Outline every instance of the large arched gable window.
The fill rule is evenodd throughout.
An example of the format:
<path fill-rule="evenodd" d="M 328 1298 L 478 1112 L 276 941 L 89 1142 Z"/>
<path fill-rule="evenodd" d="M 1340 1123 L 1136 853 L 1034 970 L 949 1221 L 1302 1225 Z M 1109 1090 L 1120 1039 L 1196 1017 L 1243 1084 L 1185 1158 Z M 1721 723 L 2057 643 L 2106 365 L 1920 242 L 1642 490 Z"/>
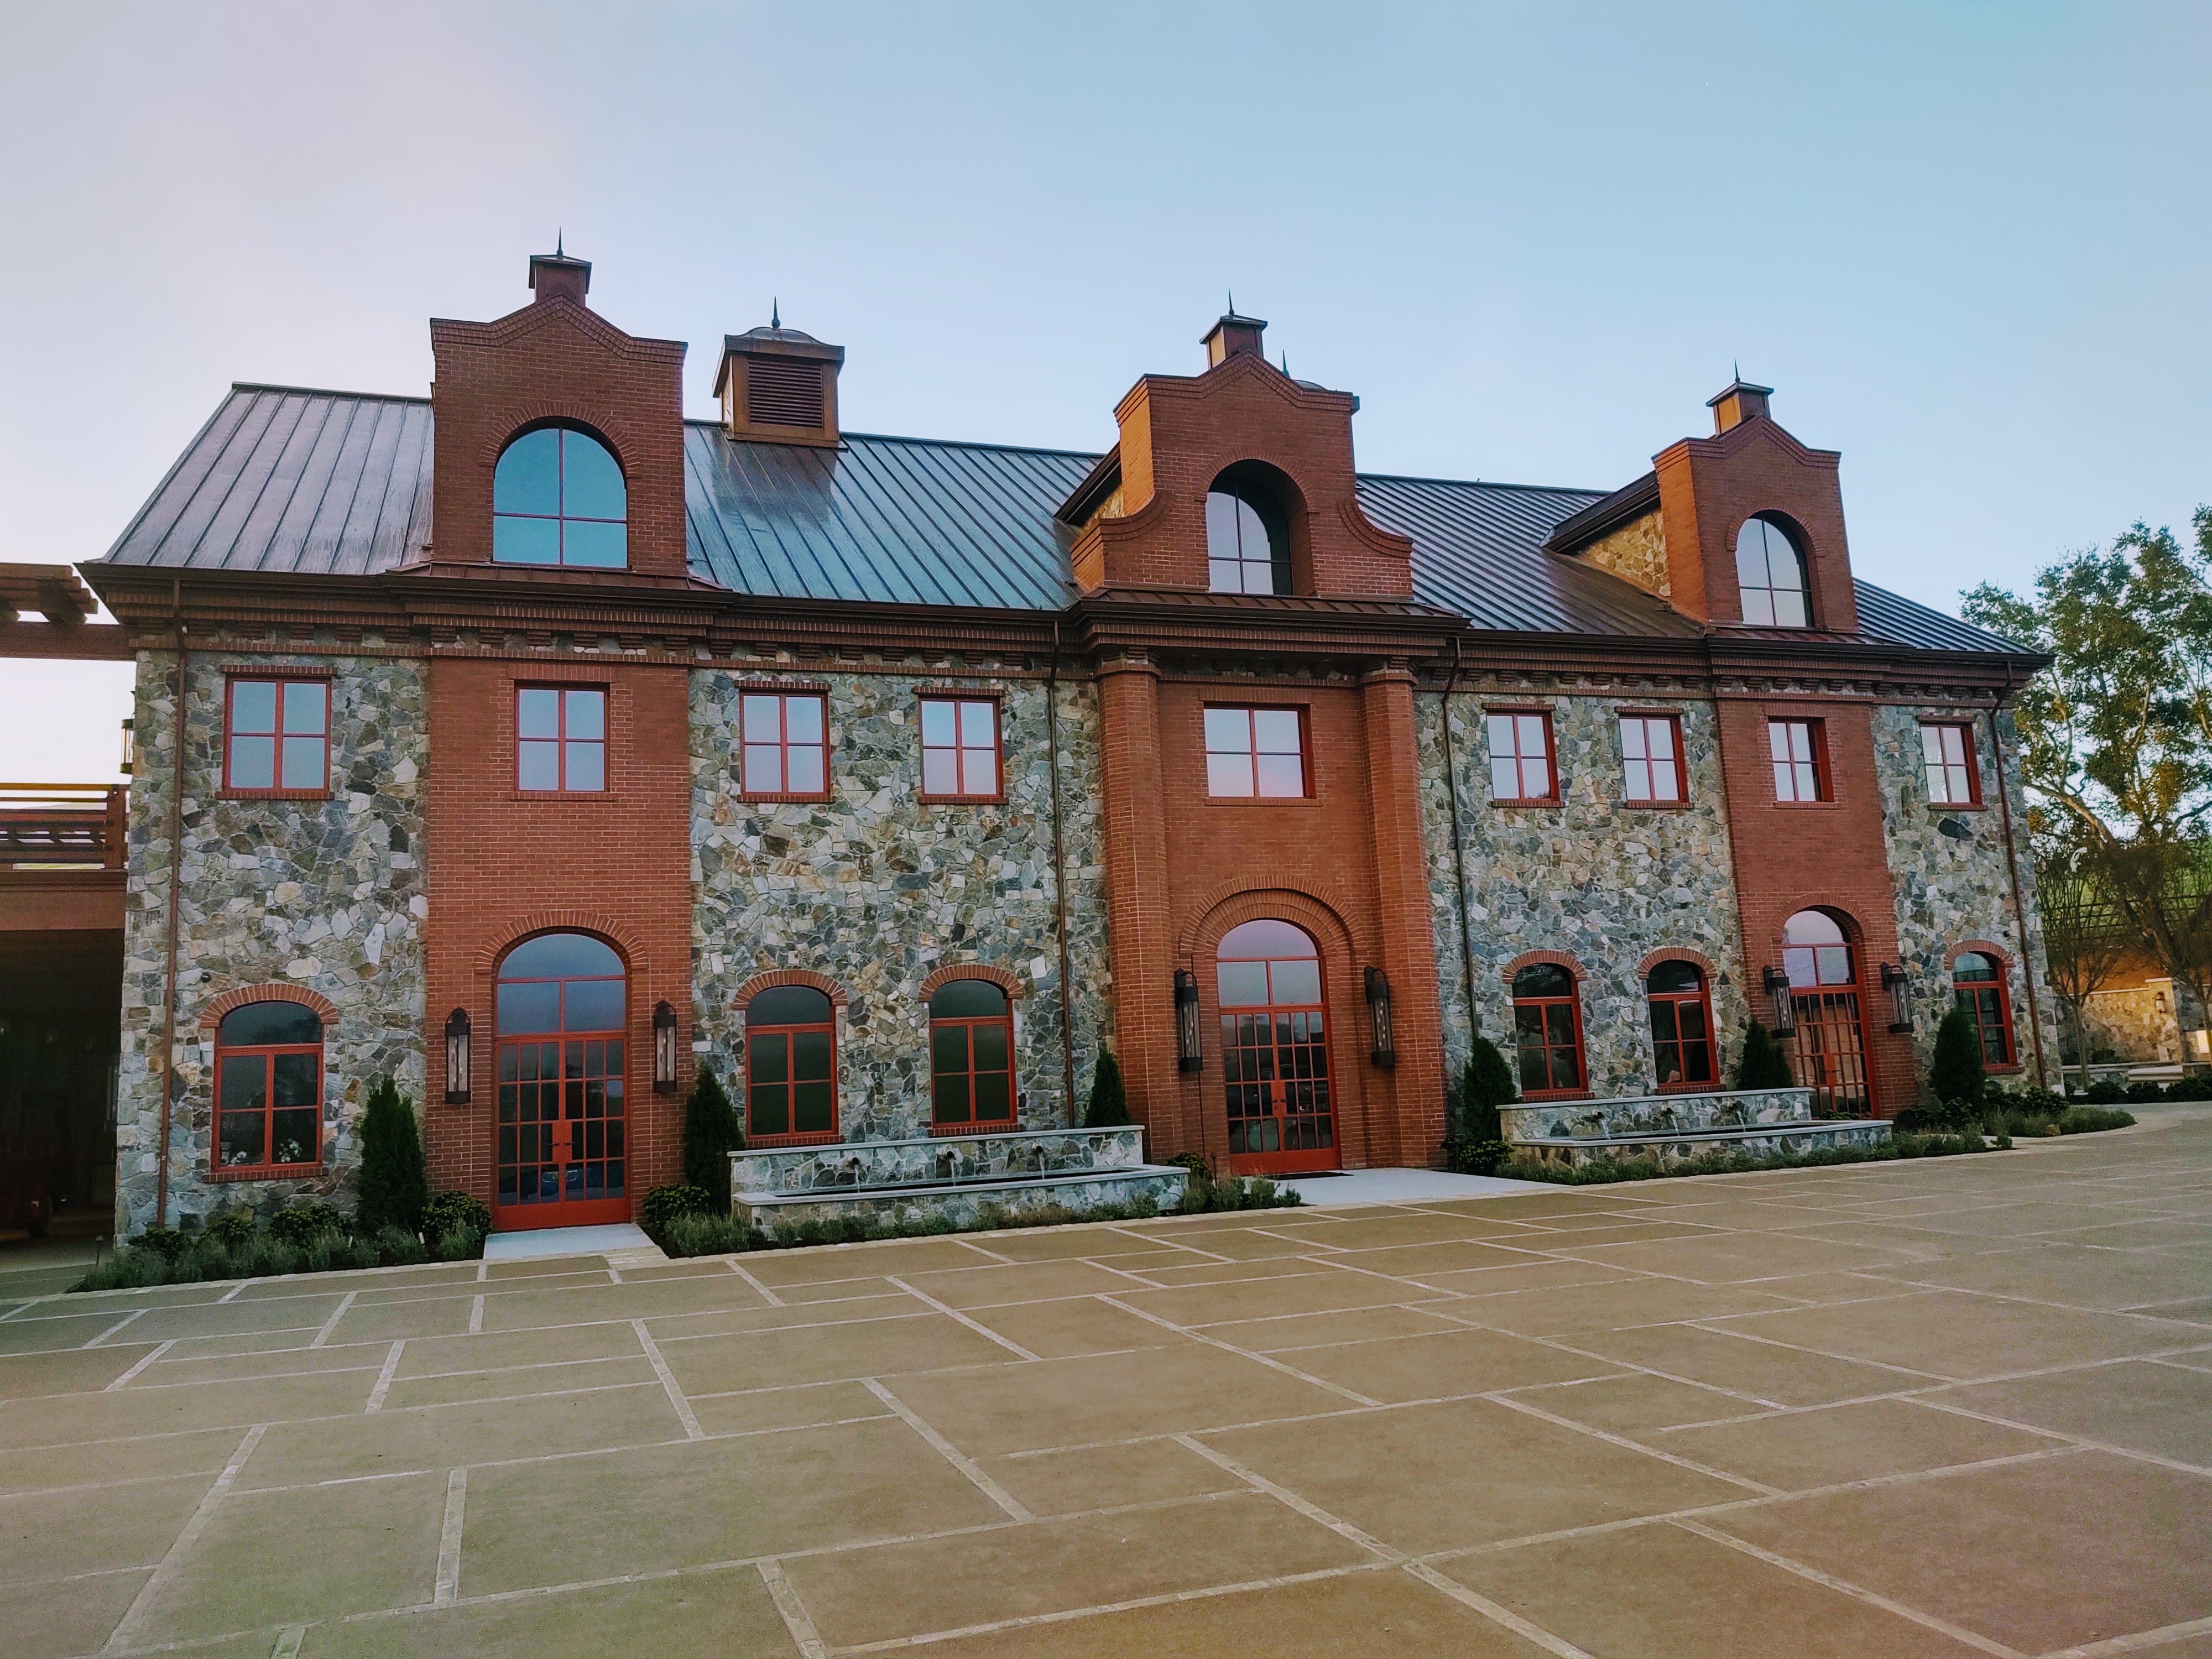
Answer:
<path fill-rule="evenodd" d="M 1226 469 L 1211 485 L 1206 501 L 1209 590 L 1216 592 L 1286 594 L 1292 589 L 1291 534 L 1278 494 L 1289 485 L 1274 470 L 1259 462 L 1243 462 Z"/>
<path fill-rule="evenodd" d="M 1735 551 L 1743 623 L 1757 626 L 1807 628 L 1811 623 L 1806 568 L 1802 550 L 1790 532 L 1771 518 L 1761 514 L 1747 520 L 1737 533 Z"/>
<path fill-rule="evenodd" d="M 1577 988 L 1572 973 L 1557 963 L 1540 963 L 1519 969 L 1511 982 L 1516 1053 L 1522 1091 L 1531 1099 L 1578 1093 L 1585 1089 L 1585 1070 Z"/>
<path fill-rule="evenodd" d="M 216 1036 L 216 1131 L 214 1162 L 218 1171 L 251 1170 L 277 1175 L 313 1170 L 319 1168 L 324 1028 L 315 1009 L 288 1000 L 249 1003 L 233 1010 L 222 1019 Z"/>
<path fill-rule="evenodd" d="M 754 994 L 745 1009 L 746 1129 L 750 1139 L 766 1142 L 789 1137 L 834 1136 L 836 1127 L 835 1091 L 835 1010 L 829 995 L 813 987 L 793 984 L 773 987 Z"/>
<path fill-rule="evenodd" d="M 949 981 L 936 990 L 929 1002 L 933 1130 L 940 1132 L 1008 1130 L 1016 1126 L 1011 1006 L 1005 989 L 988 979 L 965 978 Z"/>
<path fill-rule="evenodd" d="M 619 569 L 627 564 L 627 494 L 624 476 L 614 455 L 600 441 L 576 426 L 554 425 L 537 428 L 514 439 L 500 456 L 494 479 L 493 558 L 497 562 Z"/>

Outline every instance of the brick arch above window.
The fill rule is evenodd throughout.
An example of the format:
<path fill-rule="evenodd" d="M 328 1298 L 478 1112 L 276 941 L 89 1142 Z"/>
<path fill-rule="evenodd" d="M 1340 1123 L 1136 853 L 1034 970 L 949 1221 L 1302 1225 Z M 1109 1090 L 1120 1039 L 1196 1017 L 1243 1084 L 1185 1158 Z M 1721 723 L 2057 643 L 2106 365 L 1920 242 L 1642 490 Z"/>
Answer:
<path fill-rule="evenodd" d="M 1247 921 L 1275 918 L 1298 923 L 1320 939 L 1334 937 L 1352 955 L 1371 963 L 1381 956 L 1374 940 L 1346 919 L 1355 913 L 1341 902 L 1335 889 L 1318 884 L 1304 887 L 1255 887 L 1228 881 L 1206 894 L 1193 906 L 1178 945 L 1177 960 L 1186 964 L 1212 961 L 1218 939 L 1230 929 Z"/>
<path fill-rule="evenodd" d="M 1684 961 L 1697 966 L 1704 975 L 1709 984 L 1718 978 L 1720 973 L 1710 958 L 1701 951 L 1687 947 L 1667 947 L 1650 951 L 1642 959 L 1637 969 L 1639 984 L 1661 963 L 1671 961 Z"/>
<path fill-rule="evenodd" d="M 1566 969 L 1578 987 L 1588 976 L 1588 972 L 1577 958 L 1568 953 L 1549 950 L 1533 950 L 1516 956 L 1501 966 L 1500 975 L 1509 990 L 1516 975 L 1524 969 L 1539 965 L 1553 965 Z M 1686 954 L 1681 952 L 1662 952 L 1658 959 Z"/>
<path fill-rule="evenodd" d="M 567 424 L 597 438 L 611 451 L 628 477 L 630 464 L 625 458 L 640 453 L 638 441 L 625 423 L 603 409 L 566 399 L 538 399 L 487 413 L 485 417 L 487 434 L 478 446 L 478 459 L 486 468 L 495 467 L 510 445 L 532 428 Z"/>
<path fill-rule="evenodd" d="M 634 980 L 650 979 L 650 964 L 646 946 L 635 931 L 621 921 L 601 913 L 567 909 L 549 909 L 524 915 L 490 933 L 477 953 L 476 969 L 481 975 L 494 975 L 501 959 L 514 947 L 536 934 L 561 932 L 585 933 L 604 939 L 623 958 L 626 974 Z"/>
<path fill-rule="evenodd" d="M 762 973 L 745 982 L 732 998 L 731 1006 L 735 1012 L 744 1012 L 756 996 L 770 989 L 786 986 L 799 986 L 817 990 L 828 997 L 834 1007 L 842 1008 L 848 1006 L 848 994 L 837 981 L 822 974 L 802 969 L 785 969 Z"/>
<path fill-rule="evenodd" d="M 981 963 L 956 963 L 940 967 L 924 979 L 919 994 L 920 999 L 925 1002 L 945 984 L 959 980 L 979 979 L 995 984 L 1012 1000 L 1027 995 L 1028 983 L 1016 974 L 1006 969 Z"/>
<path fill-rule="evenodd" d="M 326 1027 L 338 1019 L 338 1010 L 328 999 L 306 988 L 290 984 L 270 982 L 240 988 L 222 994 L 211 1000 L 203 1012 L 198 1024 L 203 1029 L 217 1029 L 224 1017 L 240 1007 L 261 1002 L 284 1001 L 308 1006 L 315 1011 Z"/>
<path fill-rule="evenodd" d="M 2014 966 L 2010 953 L 1996 943 L 1981 939 L 1968 939 L 1957 942 L 1947 950 L 1943 962 L 1948 971 L 1955 967 L 1956 961 L 1962 955 L 1972 952 L 1985 955 L 1995 962 L 2002 975 L 2008 977 Z"/>

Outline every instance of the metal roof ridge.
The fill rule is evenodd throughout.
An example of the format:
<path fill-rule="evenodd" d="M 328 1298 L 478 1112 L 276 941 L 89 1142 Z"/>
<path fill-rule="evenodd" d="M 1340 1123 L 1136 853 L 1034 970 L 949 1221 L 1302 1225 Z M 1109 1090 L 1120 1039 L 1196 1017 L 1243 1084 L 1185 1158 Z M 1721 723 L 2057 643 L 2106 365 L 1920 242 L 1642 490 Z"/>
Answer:
<path fill-rule="evenodd" d="M 1353 475 L 1358 482 L 1399 483 L 1510 490 L 1533 493 L 1583 495 L 1601 499 L 1610 492 L 1582 486 L 1548 486 L 1495 480 L 1453 478 L 1430 475 L 1416 475 L 1359 471 Z"/>
<path fill-rule="evenodd" d="M 270 382 L 234 381 L 230 383 L 232 391 L 272 392 L 317 397 L 330 397 L 368 401 L 400 402 L 428 404 L 432 400 L 428 395 L 405 394 L 351 391 L 335 388 L 307 386 Z"/>

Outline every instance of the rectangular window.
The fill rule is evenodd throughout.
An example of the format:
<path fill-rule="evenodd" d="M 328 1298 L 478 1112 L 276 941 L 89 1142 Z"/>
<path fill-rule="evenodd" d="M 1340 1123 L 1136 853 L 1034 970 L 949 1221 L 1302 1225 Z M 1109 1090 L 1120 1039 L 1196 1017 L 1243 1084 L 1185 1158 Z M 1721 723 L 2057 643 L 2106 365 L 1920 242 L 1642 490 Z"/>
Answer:
<path fill-rule="evenodd" d="M 924 798 L 951 800 L 995 800 L 1000 794 L 998 738 L 998 705 L 994 700 L 924 696 L 921 703 Z"/>
<path fill-rule="evenodd" d="M 1203 713 L 1209 795 L 1217 799 L 1302 798 L 1310 793 L 1304 752 L 1302 714 L 1294 708 L 1207 708 Z"/>
<path fill-rule="evenodd" d="M 1816 720 L 1773 720 L 1769 721 L 1770 742 L 1777 801 L 1785 803 L 1808 803 L 1831 799 L 1823 723 Z"/>
<path fill-rule="evenodd" d="M 522 792 L 595 793 L 606 789 L 606 690 L 523 686 L 517 690 L 517 785 Z"/>
<path fill-rule="evenodd" d="M 1955 805 L 1979 805 L 1980 799 L 1971 727 L 1964 724 L 1929 722 L 1920 726 L 1926 782 L 1930 803 Z"/>
<path fill-rule="evenodd" d="M 1559 797 L 1549 714 L 1544 712 L 1492 711 L 1487 716 L 1492 787 L 1493 804 L 1555 804 Z"/>
<path fill-rule="evenodd" d="M 828 793 L 826 760 L 826 698 L 817 693 L 787 694 L 747 691 L 741 697 L 743 791 L 749 796 L 819 798 Z"/>
<path fill-rule="evenodd" d="M 1621 749 L 1624 760 L 1626 799 L 1633 805 L 1681 805 L 1686 799 L 1678 722 L 1671 716 L 1622 715 L 1620 723 Z"/>
<path fill-rule="evenodd" d="M 328 788 L 328 683 L 321 679 L 233 678 L 228 682 L 225 759 L 226 789 L 239 793 L 325 793 Z"/>

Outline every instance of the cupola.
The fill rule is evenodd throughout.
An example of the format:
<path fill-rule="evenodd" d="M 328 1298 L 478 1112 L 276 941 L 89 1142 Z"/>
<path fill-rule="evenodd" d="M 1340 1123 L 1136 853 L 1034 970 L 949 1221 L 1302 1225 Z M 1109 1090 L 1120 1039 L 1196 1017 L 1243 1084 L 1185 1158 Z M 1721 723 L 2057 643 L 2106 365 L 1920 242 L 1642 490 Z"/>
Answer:
<path fill-rule="evenodd" d="M 714 386 L 727 434 L 740 441 L 832 447 L 838 443 L 837 383 L 845 349 L 825 343 L 800 331 L 782 327 L 778 312 L 769 325 L 726 337 Z"/>
<path fill-rule="evenodd" d="M 1232 356 L 1249 355 L 1264 357 L 1262 337 L 1267 325 L 1263 319 L 1240 315 L 1234 311 L 1232 299 L 1231 310 L 1221 316 L 1201 339 L 1207 350 L 1208 368 L 1217 367 Z"/>
<path fill-rule="evenodd" d="M 534 302 L 542 304 L 557 300 L 567 300 L 581 306 L 586 303 L 592 268 L 591 262 L 564 254 L 564 242 L 556 238 L 556 253 L 532 255 L 529 264 L 529 283 Z"/>
<path fill-rule="evenodd" d="M 1749 420 L 1770 415 L 1769 402 L 1773 388 L 1742 381 L 1740 376 L 1708 402 L 1708 407 L 1713 410 L 1716 435 L 1723 434 Z"/>

